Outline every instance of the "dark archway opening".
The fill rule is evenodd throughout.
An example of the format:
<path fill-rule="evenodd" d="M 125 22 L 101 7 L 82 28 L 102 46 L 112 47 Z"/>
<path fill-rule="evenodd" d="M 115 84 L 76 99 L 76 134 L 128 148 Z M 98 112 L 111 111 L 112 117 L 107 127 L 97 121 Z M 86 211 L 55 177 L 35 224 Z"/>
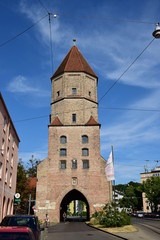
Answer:
<path fill-rule="evenodd" d="M 88 202 L 86 198 L 82 193 L 77 190 L 74 189 L 67 193 L 63 199 L 60 206 L 60 221 L 64 221 L 63 215 L 64 211 L 67 215 L 67 220 L 70 221 L 85 221 L 90 219 L 89 210 L 89 206 Z M 69 207 L 71 203 L 71 202 L 78 203 L 78 205 L 76 206 L 76 211 L 75 209 L 75 205 L 73 211 L 71 214 L 71 209 Z M 86 212 L 85 216 L 83 213 L 82 206 L 84 206 Z M 82 207 L 77 207 L 79 205 Z"/>

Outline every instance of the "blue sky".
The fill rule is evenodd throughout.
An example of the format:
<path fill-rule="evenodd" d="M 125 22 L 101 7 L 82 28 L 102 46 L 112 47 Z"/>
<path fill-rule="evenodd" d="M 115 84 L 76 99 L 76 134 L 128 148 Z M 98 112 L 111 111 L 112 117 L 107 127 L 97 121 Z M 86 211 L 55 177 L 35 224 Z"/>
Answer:
<path fill-rule="evenodd" d="M 77 38 L 75 43 L 98 77 L 99 121 L 101 125 L 100 136 L 101 146 L 101 155 L 107 160 L 113 143 L 115 167 L 116 184 L 132 181 L 140 181 L 140 173 L 144 171 L 144 165 L 147 165 L 149 170 L 159 164 L 154 160 L 160 160 L 160 53 L 160 40 L 155 39 L 144 52 L 106 95 L 102 100 L 100 100 L 108 90 L 152 40 L 152 33 L 155 28 L 155 23 L 160 22 L 160 0 L 154 0 L 73 0 L 25 0 L 0 0 L 0 27 L 1 31 L 0 38 L 0 89 L 21 141 L 19 147 L 19 156 L 25 163 L 33 156 L 42 160 L 47 156 L 48 148 L 48 130 L 51 96 L 51 83 L 50 78 L 52 74 L 49 27 L 47 11 L 53 14 L 57 14 L 57 18 L 51 17 L 53 57 L 53 70 L 55 70 L 73 45 L 72 39 Z M 41 19 L 41 21 L 22 35 L 17 35 Z M 5 42 L 15 36 L 18 36 L 13 41 Z"/>

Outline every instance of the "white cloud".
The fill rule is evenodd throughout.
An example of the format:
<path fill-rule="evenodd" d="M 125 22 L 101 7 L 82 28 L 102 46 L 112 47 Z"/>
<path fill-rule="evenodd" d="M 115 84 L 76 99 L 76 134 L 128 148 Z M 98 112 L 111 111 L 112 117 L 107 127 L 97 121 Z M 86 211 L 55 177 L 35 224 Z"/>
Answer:
<path fill-rule="evenodd" d="M 41 97 L 45 97 L 50 95 L 50 92 L 45 91 L 44 89 L 40 89 L 39 87 L 33 86 L 33 84 L 29 83 L 29 81 L 26 77 L 19 75 L 15 77 L 10 81 L 10 82 L 7 87 L 7 90 L 10 92 L 15 93 L 28 94 Z"/>

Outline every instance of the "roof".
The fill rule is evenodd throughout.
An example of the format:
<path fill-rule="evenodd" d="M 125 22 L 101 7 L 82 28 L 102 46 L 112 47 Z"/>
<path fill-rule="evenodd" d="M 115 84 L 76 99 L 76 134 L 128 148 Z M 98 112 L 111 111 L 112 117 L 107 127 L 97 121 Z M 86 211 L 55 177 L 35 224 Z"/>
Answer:
<path fill-rule="evenodd" d="M 60 75 L 64 73 L 65 72 L 84 72 L 92 76 L 97 78 L 96 74 L 94 72 L 83 56 L 80 52 L 78 48 L 76 46 L 72 46 L 72 47 L 62 62 L 59 66 L 58 68 L 51 78 L 51 79 Z"/>
<path fill-rule="evenodd" d="M 91 116 L 89 120 L 85 125 L 89 126 L 90 125 L 91 126 L 96 125 L 100 125 L 94 118 L 91 114 Z"/>
<path fill-rule="evenodd" d="M 29 181 L 28 185 L 29 185 L 30 188 L 36 188 L 36 186 L 37 178 L 35 176 L 34 178 L 30 178 Z"/>
<path fill-rule="evenodd" d="M 59 119 L 57 115 L 55 118 L 49 126 L 63 126 L 63 125 Z"/>

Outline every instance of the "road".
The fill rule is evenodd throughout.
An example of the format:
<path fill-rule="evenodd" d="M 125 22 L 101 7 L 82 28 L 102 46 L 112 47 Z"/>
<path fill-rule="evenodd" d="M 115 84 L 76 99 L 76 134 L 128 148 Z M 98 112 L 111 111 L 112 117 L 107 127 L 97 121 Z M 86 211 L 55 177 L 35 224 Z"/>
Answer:
<path fill-rule="evenodd" d="M 120 238 L 111 235 L 95 229 L 88 226 L 83 222 L 68 222 L 64 223 L 60 223 L 56 225 L 49 227 L 47 232 L 44 237 L 44 240 L 69 240 L 73 239 L 80 240 L 119 240 Z"/>
<path fill-rule="evenodd" d="M 138 218 L 132 218 L 132 223 L 137 226 L 142 228 L 142 225 L 145 229 L 146 228 L 155 233 L 160 235 L 160 219 L 154 219 Z M 160 236 L 159 237 L 160 239 Z"/>

